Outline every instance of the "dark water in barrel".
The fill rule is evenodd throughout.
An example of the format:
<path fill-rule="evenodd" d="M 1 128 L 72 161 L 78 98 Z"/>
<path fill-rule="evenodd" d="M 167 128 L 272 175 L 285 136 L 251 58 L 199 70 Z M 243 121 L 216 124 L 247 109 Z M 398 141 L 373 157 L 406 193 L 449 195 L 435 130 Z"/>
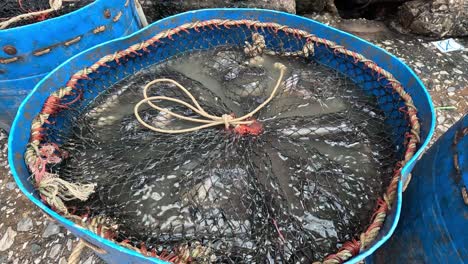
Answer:
<path fill-rule="evenodd" d="M 377 200 L 388 182 L 395 160 L 394 151 L 382 113 L 376 105 L 375 99 L 366 95 L 348 79 L 322 66 L 304 60 L 265 56 L 260 61 L 252 61 L 237 50 L 220 49 L 185 55 L 145 69 L 115 85 L 96 99 L 82 116 L 77 119 L 72 133 L 63 147 L 70 153 L 70 158 L 58 169 L 61 176 L 72 181 L 97 183 L 97 192 L 84 204 L 78 204 L 79 208 L 89 207 L 94 214 L 104 214 L 114 218 L 120 225 L 120 239 L 129 239 L 135 243 L 143 241 L 158 248 L 173 248 L 183 243 L 201 243 L 210 248 L 219 262 L 262 262 L 266 260 L 288 263 L 296 262 L 309 263 L 335 251 L 343 242 L 356 237 L 366 228 Z M 134 105 L 143 98 L 143 87 L 154 78 L 171 78 L 185 86 L 199 101 L 201 106 L 211 114 L 220 115 L 230 112 L 240 116 L 253 110 L 269 96 L 278 77 L 278 70 L 273 67 L 274 62 L 283 62 L 288 69 L 280 90 L 273 101 L 254 117 L 263 125 L 264 132 L 258 136 L 242 136 L 226 130 L 222 126 L 179 135 L 162 134 L 143 128 L 133 114 Z M 194 125 L 143 106 L 140 115 L 148 123 L 161 128 L 186 128 Z M 188 98 L 171 84 L 159 84 L 151 88 L 149 94 L 169 96 L 189 102 Z M 187 116 L 198 117 L 193 111 L 167 102 L 160 102 L 164 107 Z"/>

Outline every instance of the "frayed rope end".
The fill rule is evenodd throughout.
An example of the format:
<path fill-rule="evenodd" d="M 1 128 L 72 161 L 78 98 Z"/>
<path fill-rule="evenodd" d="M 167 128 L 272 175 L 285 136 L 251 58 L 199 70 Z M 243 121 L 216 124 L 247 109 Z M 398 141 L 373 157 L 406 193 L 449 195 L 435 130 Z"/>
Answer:
<path fill-rule="evenodd" d="M 86 184 L 72 183 L 64 180 L 57 177 L 50 177 L 44 179 L 39 182 L 38 187 L 39 192 L 42 194 L 46 201 L 49 205 L 55 207 L 59 211 L 67 214 L 68 210 L 65 205 L 63 201 L 77 200 L 86 201 L 90 195 L 94 193 L 96 184 Z"/>

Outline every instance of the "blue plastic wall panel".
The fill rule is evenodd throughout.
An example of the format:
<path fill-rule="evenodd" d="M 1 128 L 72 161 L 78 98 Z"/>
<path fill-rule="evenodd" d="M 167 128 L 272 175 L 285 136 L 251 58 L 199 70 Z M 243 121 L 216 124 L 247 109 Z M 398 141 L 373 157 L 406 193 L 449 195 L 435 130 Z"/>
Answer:
<path fill-rule="evenodd" d="M 462 129 L 468 130 L 468 114 L 447 131 L 422 157 L 417 163 L 413 171 L 412 181 L 403 196 L 403 203 L 400 222 L 393 236 L 367 263 L 384 263 L 388 264 L 405 263 L 457 264 L 468 263 L 468 206 L 464 203 L 461 190 L 467 187 L 468 161 L 468 134 L 455 141 L 456 133 L 462 134 Z M 456 172 L 454 159 L 458 160 L 460 174 Z"/>
<path fill-rule="evenodd" d="M 82 229 L 53 211 L 39 200 L 34 188 L 28 180 L 29 172 L 25 165 L 23 155 L 29 140 L 29 133 L 32 120 L 40 111 L 42 106 L 49 95 L 67 82 L 74 73 L 95 63 L 98 59 L 126 48 L 134 44 L 149 39 L 160 32 L 189 22 L 216 19 L 243 19 L 258 20 L 264 22 L 274 22 L 310 32 L 320 37 L 334 41 L 349 49 L 362 54 L 393 74 L 411 95 L 418 110 L 418 114 L 421 124 L 421 138 L 420 149 L 413 158 L 403 168 L 404 178 L 411 171 L 417 158 L 428 143 L 434 128 L 434 112 L 430 97 L 423 85 L 411 69 L 395 57 L 381 49 L 361 39 L 309 19 L 289 14 L 273 11 L 254 9 L 212 9 L 188 12 L 161 20 L 130 36 L 105 43 L 83 52 L 66 61 L 42 80 L 27 97 L 18 110 L 18 114 L 13 124 L 9 140 L 9 160 L 13 174 L 21 190 L 39 207 L 77 235 L 106 250 L 108 254 L 100 256 L 110 263 L 165 263 L 159 260 L 145 257 L 135 252 L 104 239 L 87 230 Z M 169 47 L 160 46 L 153 52 L 141 57 L 137 56 L 123 66 L 106 80 L 107 85 L 117 81 L 145 67 L 171 56 L 176 50 Z M 401 183 L 399 183 L 397 201 L 386 221 L 376 242 L 365 251 L 346 263 L 356 263 L 371 254 L 385 242 L 391 235 L 399 218 L 401 206 Z M 209 39 L 223 38 L 223 32 L 214 30 L 203 33 L 203 38 L 205 42 L 197 40 L 201 49 L 210 47 Z M 178 53 L 185 48 L 184 43 L 188 43 L 197 34 L 193 34 L 185 38 L 173 35 L 175 43 L 180 44 L 177 48 Z M 84 104 L 97 96 L 98 92 L 85 92 L 84 97 Z M 324 64 L 333 60 L 314 58 Z M 355 74 L 342 70 L 346 74 L 352 78 Z M 239 41 L 232 38 L 225 41 Z M 380 102 L 383 108 L 386 102 Z M 396 143 L 401 139 L 395 139 Z"/>
<path fill-rule="evenodd" d="M 16 59 L 16 61 L 8 63 L 0 63 L 0 127 L 8 130 L 13 120 L 19 105 L 24 98 L 45 75 L 63 62 L 82 51 L 106 41 L 128 35 L 138 30 L 141 26 L 135 10 L 134 1 L 120 0 L 96 0 L 96 1 L 80 9 L 65 15 L 29 25 L 4 30 L 0 30 L 0 59 Z M 4 52 L 4 46 L 14 46 L 17 54 L 10 55 Z"/>

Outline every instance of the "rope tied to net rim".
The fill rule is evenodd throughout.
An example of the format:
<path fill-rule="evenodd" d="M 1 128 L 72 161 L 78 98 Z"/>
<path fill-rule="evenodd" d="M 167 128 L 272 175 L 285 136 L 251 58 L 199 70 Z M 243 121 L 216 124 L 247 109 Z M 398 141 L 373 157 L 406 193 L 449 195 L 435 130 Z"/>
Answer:
<path fill-rule="evenodd" d="M 67 2 L 71 2 L 76 0 L 49 0 L 49 2 L 50 8 L 43 10 L 33 12 L 19 15 L 2 22 L 0 22 L 0 30 L 6 28 L 12 24 L 16 23 L 22 20 L 30 19 L 36 17 L 56 11 L 61 9 L 64 1 Z"/>

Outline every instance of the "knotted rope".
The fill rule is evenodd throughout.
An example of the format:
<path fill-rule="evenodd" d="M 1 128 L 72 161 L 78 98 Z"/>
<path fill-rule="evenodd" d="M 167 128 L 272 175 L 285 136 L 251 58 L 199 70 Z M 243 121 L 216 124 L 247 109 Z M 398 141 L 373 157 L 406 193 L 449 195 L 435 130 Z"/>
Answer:
<path fill-rule="evenodd" d="M 35 181 L 36 187 L 41 192 L 41 198 L 58 211 L 68 216 L 68 211 L 65 205 L 64 201 L 69 201 L 77 199 L 85 202 L 94 191 L 96 184 L 87 184 L 73 183 L 59 178 L 57 174 L 46 172 L 47 164 L 57 164 L 61 162 L 65 153 L 61 153 L 58 150 L 58 146 L 54 144 L 43 144 L 40 148 L 32 144 L 31 143 L 32 148 L 28 149 L 25 154 L 25 158 L 28 162 L 33 177 Z"/>
<path fill-rule="evenodd" d="M 192 132 L 207 128 L 224 124 L 226 129 L 240 125 L 250 125 L 255 121 L 248 121 L 251 117 L 267 105 L 274 97 L 282 82 L 286 70 L 286 66 L 277 62 L 273 66 L 280 71 L 279 77 L 276 84 L 267 100 L 266 100 L 255 109 L 242 117 L 236 118 L 230 114 L 225 114 L 221 116 L 215 116 L 208 113 L 200 106 L 197 100 L 187 89 L 176 81 L 171 79 L 156 79 L 147 84 L 144 88 L 144 99 L 137 103 L 134 108 L 134 113 L 138 121 L 144 126 L 149 129 L 159 133 L 176 134 Z M 173 129 L 175 130 L 158 128 L 145 122 L 141 117 L 139 113 L 139 108 L 143 103 L 147 103 L 153 108 L 165 114 L 166 116 L 178 118 L 182 120 L 198 123 L 203 123 L 203 125 L 196 126 L 184 129 Z M 189 97 L 193 104 L 193 105 L 179 99 L 163 96 L 157 96 L 149 97 L 147 92 L 150 87 L 157 83 L 171 83 L 181 90 Z M 190 109 L 202 117 L 205 117 L 206 119 L 193 118 L 177 114 L 169 110 L 169 109 L 158 106 L 151 101 L 156 101 L 154 100 L 169 101 L 182 105 Z"/>
<path fill-rule="evenodd" d="M 50 8 L 45 10 L 38 11 L 20 15 L 11 18 L 3 22 L 0 22 L 0 29 L 4 29 L 11 25 L 12 24 L 16 23 L 22 20 L 28 19 L 36 17 L 56 11 L 62 8 L 62 0 L 49 0 L 49 2 Z M 71 1 L 69 0 L 64 0 L 67 1 Z"/>

